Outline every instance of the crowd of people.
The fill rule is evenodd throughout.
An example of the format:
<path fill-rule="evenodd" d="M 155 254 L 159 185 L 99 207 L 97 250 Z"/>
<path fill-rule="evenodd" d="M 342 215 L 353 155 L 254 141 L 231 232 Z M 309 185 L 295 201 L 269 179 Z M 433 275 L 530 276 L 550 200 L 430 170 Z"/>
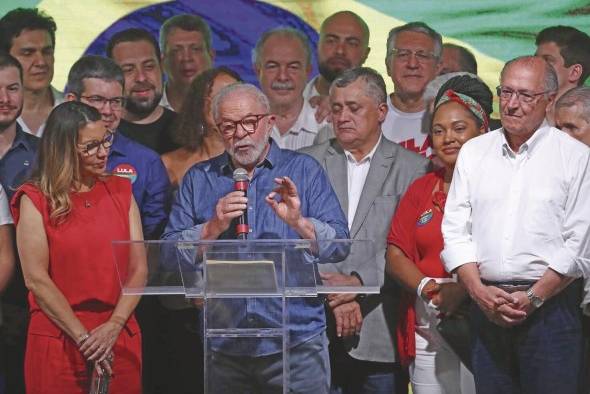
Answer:
<path fill-rule="evenodd" d="M 537 33 L 535 54 L 524 54 L 504 64 L 496 91 L 501 119 L 492 119 L 494 93 L 477 75 L 477 60 L 467 48 L 442 42 L 442 36 L 422 21 L 394 27 L 383 40 L 387 48 L 385 64 L 395 90 L 388 94 L 383 75 L 363 65 L 369 53 L 369 24 L 352 11 L 339 11 L 322 21 L 317 49 L 300 30 L 280 26 L 262 33 L 252 51 L 252 62 L 260 87 L 246 83 L 228 67 L 216 67 L 210 27 L 199 15 L 174 15 L 163 23 L 158 40 L 144 29 L 130 28 L 111 35 L 104 56 L 84 55 L 71 66 L 63 94 L 52 86 L 56 25 L 52 18 L 35 8 L 17 8 L 0 17 L 0 291 L 2 295 L 0 343 L 0 394 L 87 393 L 93 375 L 110 376 L 109 393 L 203 393 L 203 342 L 199 306 L 180 296 L 142 297 L 121 294 L 120 276 L 131 288 L 145 285 L 148 275 L 146 251 L 139 242 L 113 250 L 112 241 L 170 240 L 179 241 L 236 239 L 235 222 L 247 211 L 250 239 L 373 240 L 377 252 L 361 266 L 346 258 L 332 273 L 319 263 L 318 279 L 332 285 L 360 286 L 371 278 L 378 278 L 379 294 L 331 294 L 314 298 L 295 298 L 288 303 L 289 393 L 407 393 L 410 385 L 414 394 L 489 393 L 541 393 L 588 394 L 590 387 L 590 204 L 590 88 L 583 85 L 590 74 L 590 36 L 571 26 L 552 26 Z M 264 338 L 254 346 L 236 346 L 229 338 L 211 342 L 207 386 L 211 393 L 282 392 L 282 346 Z M 251 301 L 229 305 L 233 320 L 276 322 L 279 300 Z M 234 190 L 234 169 L 243 168 L 249 177 L 248 192 Z M 317 50 L 319 75 L 311 76 L 313 50 Z"/>

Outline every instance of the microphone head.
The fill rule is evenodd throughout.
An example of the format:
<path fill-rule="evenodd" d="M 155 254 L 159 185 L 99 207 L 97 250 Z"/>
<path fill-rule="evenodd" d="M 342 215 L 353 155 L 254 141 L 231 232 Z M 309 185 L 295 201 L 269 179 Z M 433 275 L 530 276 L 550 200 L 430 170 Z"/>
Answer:
<path fill-rule="evenodd" d="M 233 179 L 235 182 L 244 181 L 249 181 L 249 179 L 247 171 L 243 168 L 236 168 L 233 173 Z"/>

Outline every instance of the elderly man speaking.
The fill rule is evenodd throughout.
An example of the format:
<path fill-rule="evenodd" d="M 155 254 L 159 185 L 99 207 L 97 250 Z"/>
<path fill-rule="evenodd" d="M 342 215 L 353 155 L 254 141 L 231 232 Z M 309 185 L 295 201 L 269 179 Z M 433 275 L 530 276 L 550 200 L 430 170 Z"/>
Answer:
<path fill-rule="evenodd" d="M 328 178 L 318 163 L 310 157 L 293 151 L 280 149 L 269 137 L 275 120 L 266 97 L 256 86 L 245 84 L 233 84 L 221 90 L 213 101 L 212 110 L 225 146 L 225 153 L 193 167 L 184 176 L 163 238 L 175 240 L 210 240 L 236 238 L 231 223 L 247 209 L 250 229 L 249 239 L 271 238 L 278 239 L 325 239 L 348 238 L 347 222 Z M 328 393 L 329 366 L 323 300 L 316 298 L 294 298 L 289 301 L 289 335 L 290 375 L 289 392 Z M 210 391 L 222 393 L 279 391 L 282 383 L 282 346 L 275 341 L 263 339 L 255 348 L 242 351 L 228 342 L 219 341 L 213 344 L 212 364 L 209 373 Z M 258 299 L 232 304 L 232 315 L 235 320 L 258 319 L 279 324 L 280 300 Z M 233 191 L 232 173 L 236 167 L 246 169 L 250 179 L 247 197 L 240 191 Z"/>

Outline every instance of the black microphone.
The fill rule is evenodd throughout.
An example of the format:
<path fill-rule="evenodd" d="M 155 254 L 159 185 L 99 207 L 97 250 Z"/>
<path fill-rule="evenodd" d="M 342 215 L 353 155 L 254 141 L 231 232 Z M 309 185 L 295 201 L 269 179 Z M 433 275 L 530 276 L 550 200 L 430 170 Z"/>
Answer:
<path fill-rule="evenodd" d="M 233 173 L 234 186 L 234 190 L 239 191 L 243 191 L 246 198 L 249 183 L 249 179 L 248 174 L 246 170 L 242 168 L 236 168 Z M 237 238 L 243 240 L 247 239 L 247 235 L 249 232 L 248 220 L 247 215 L 247 210 L 245 210 L 242 215 L 237 218 L 236 231 Z"/>

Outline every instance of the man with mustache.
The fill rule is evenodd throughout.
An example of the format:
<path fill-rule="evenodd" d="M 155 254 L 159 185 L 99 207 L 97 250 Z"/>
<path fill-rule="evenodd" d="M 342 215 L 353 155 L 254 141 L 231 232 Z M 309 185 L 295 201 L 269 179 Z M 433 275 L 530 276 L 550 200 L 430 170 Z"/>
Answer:
<path fill-rule="evenodd" d="M 162 95 L 162 71 L 160 61 L 160 52 L 158 44 L 154 37 L 146 30 L 136 28 L 132 28 L 116 33 L 108 42 L 106 52 L 107 56 L 115 61 L 122 69 L 125 77 L 125 96 L 126 102 L 125 111 L 119 127 L 119 132 L 161 154 L 165 153 L 178 148 L 171 138 L 171 126 L 176 116 L 174 112 L 159 105 Z"/>
<path fill-rule="evenodd" d="M 259 80 L 261 88 L 269 100 L 272 113 L 276 116 L 275 126 L 272 133 L 273 140 L 282 148 L 295 150 L 318 142 L 318 135 L 330 135 L 331 131 L 319 133 L 320 129 L 332 127 L 326 122 L 317 123 L 314 115 L 315 111 L 302 95 L 307 79 L 311 70 L 311 49 L 307 38 L 299 31 L 292 28 L 281 27 L 267 31 L 261 35 L 252 53 L 253 65 Z"/>
<path fill-rule="evenodd" d="M 41 137 L 46 120 L 53 107 L 63 101 L 63 94 L 51 86 L 54 72 L 54 57 L 56 24 L 52 18 L 35 8 L 19 8 L 9 12 L 0 19 L 0 49 L 10 54 L 19 61 L 23 69 L 24 91 L 24 105 L 18 123 L 25 132 Z"/>
<path fill-rule="evenodd" d="M 23 108 L 24 85 L 23 80 L 23 70 L 19 61 L 9 54 L 0 52 L 0 181 L 9 200 L 20 185 L 27 180 L 30 175 L 36 155 L 39 138 L 24 132 L 17 120 Z M 26 290 L 19 264 L 15 264 L 16 271 L 11 282 L 2 294 L 3 324 L 3 335 L 0 342 L 0 354 L 7 361 L 5 365 L 6 388 L 9 393 L 24 393 L 24 378 L 23 371 L 26 335 L 26 325 L 28 321 Z"/>
<path fill-rule="evenodd" d="M 192 81 L 202 72 L 211 68 L 215 57 L 215 52 L 212 46 L 211 31 L 207 23 L 200 16 L 188 14 L 180 14 L 167 19 L 161 26 L 159 40 L 162 53 L 162 62 L 164 70 L 167 76 L 167 80 L 160 105 L 177 112 L 181 110 L 183 102 L 189 90 Z"/>
<path fill-rule="evenodd" d="M 317 49 L 319 75 L 315 77 L 307 84 L 303 94 L 305 101 L 311 103 L 316 110 L 316 118 L 319 123 L 331 114 L 328 95 L 330 86 L 334 79 L 340 75 L 345 70 L 362 66 L 370 53 L 369 40 L 369 29 L 365 21 L 352 11 L 339 11 L 326 18 L 320 28 L 320 37 Z"/>
<path fill-rule="evenodd" d="M 552 66 L 540 57 L 524 56 L 509 61 L 502 70 L 498 90 L 502 128 L 469 140 L 461 149 L 446 202 L 442 230 L 445 245 L 441 256 L 448 273 L 456 273 L 474 302 L 470 312 L 473 373 L 478 393 L 551 393 L 576 394 L 581 378 L 583 343 L 581 323 L 581 281 L 574 278 L 590 274 L 589 251 L 590 206 L 587 199 L 590 194 L 590 151 L 587 146 L 548 124 L 546 120 L 547 108 L 552 104 L 558 89 L 558 78 Z"/>
<path fill-rule="evenodd" d="M 233 84 L 224 88 L 214 97 L 212 105 L 213 115 L 224 141 L 226 153 L 193 166 L 183 177 L 163 238 L 180 241 L 211 240 L 237 238 L 232 221 L 247 211 L 250 228 L 247 239 L 300 239 L 323 240 L 348 238 L 346 220 L 327 176 L 318 163 L 309 156 L 281 148 L 270 138 L 275 119 L 266 96 L 255 86 L 247 84 Z M 222 393 L 279 392 L 282 385 L 282 342 L 272 338 L 260 339 L 255 342 L 226 338 L 210 338 L 211 353 L 208 372 L 209 393 Z M 288 313 L 290 377 L 289 392 L 328 394 L 329 365 L 323 303 L 310 297 L 289 299 Z M 231 323 L 237 326 L 263 324 L 280 324 L 279 298 L 253 300 L 222 305 L 231 315 Z M 242 167 L 250 177 L 247 198 L 242 191 L 234 191 L 233 170 Z"/>
<path fill-rule="evenodd" d="M 393 81 L 395 90 L 388 98 L 388 113 L 382 128 L 384 136 L 390 140 L 399 143 L 405 148 L 427 157 L 432 156 L 427 135 L 421 132 L 421 123 L 425 108 L 423 95 L 428 83 L 438 75 L 440 68 L 440 62 L 442 51 L 442 40 L 441 35 L 422 22 L 412 22 L 405 25 L 394 28 L 390 31 L 387 41 L 387 53 L 385 61 L 388 74 Z"/>

